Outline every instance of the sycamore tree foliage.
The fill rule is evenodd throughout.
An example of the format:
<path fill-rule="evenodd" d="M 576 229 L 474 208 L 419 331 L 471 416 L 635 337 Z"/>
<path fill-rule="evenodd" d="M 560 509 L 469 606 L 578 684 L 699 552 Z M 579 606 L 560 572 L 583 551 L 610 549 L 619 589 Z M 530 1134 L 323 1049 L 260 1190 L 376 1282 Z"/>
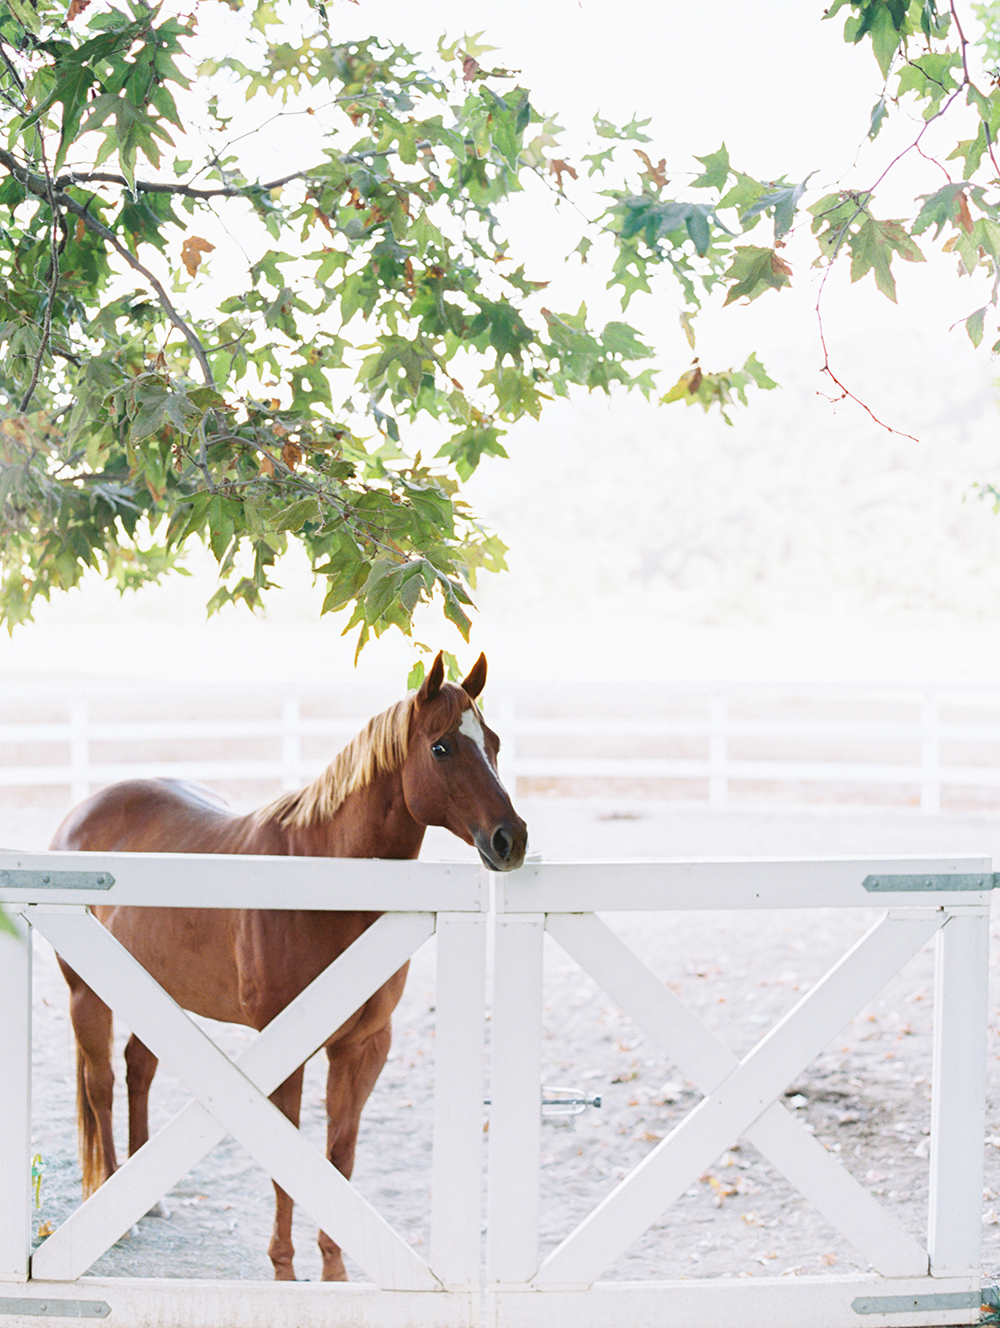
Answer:
<path fill-rule="evenodd" d="M 892 116 L 914 122 L 908 153 L 933 159 L 933 183 L 906 217 L 884 215 L 878 191 L 898 158 L 875 169 L 868 187 L 830 192 L 818 180 L 753 179 L 720 149 L 684 159 L 686 145 L 653 143 L 644 119 L 619 127 L 596 115 L 590 151 L 568 161 L 555 126 L 508 69 L 490 67 L 487 47 L 465 37 L 423 58 L 381 36 L 351 37 L 365 13 L 301 0 L 227 0 L 241 37 L 226 50 L 209 50 L 199 31 L 223 0 L 154 5 L 143 0 L 0 0 L 0 616 L 9 628 L 30 618 L 36 598 L 76 586 L 90 567 L 131 589 L 177 568 L 190 541 L 203 540 L 220 564 L 211 609 L 236 600 L 259 606 L 289 540 L 299 541 L 325 591 L 323 611 L 345 609 L 360 645 L 392 624 L 407 632 L 417 604 L 439 595 L 445 614 L 465 635 L 476 572 L 503 568 L 504 547 L 463 500 L 461 487 L 484 457 L 502 457 L 505 428 L 575 390 L 639 390 L 664 402 L 728 407 L 774 384 L 752 352 L 737 369 L 706 369 L 696 359 L 664 393 L 647 337 L 624 318 L 593 328 L 585 307 L 557 313 L 545 306 L 544 274 L 528 273 L 503 234 L 504 199 L 530 187 L 540 209 L 576 203 L 581 241 L 570 258 L 602 273 L 626 312 L 635 296 L 674 299 L 690 346 L 700 308 L 750 301 L 797 281 L 789 242 L 808 235 L 822 278 L 839 263 L 895 300 L 894 263 L 923 261 L 928 244 L 955 254 L 964 271 L 988 274 L 986 299 L 964 322 L 976 345 L 995 320 L 1000 268 L 1000 170 L 993 154 L 1000 123 L 994 8 L 977 7 L 985 36 L 976 66 L 958 9 L 939 0 L 833 0 L 824 17 L 842 23 L 845 40 L 872 48 L 878 68 L 873 112 L 861 131 L 874 141 Z M 286 117 L 284 169 L 261 175 L 255 131 Z"/>

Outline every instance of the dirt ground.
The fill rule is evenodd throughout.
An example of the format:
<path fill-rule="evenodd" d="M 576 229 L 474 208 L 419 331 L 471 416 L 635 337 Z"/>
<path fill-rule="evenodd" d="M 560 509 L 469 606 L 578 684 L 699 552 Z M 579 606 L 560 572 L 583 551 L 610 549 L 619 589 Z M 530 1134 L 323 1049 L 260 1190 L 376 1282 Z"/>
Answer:
<path fill-rule="evenodd" d="M 699 1095 L 555 944 L 549 943 L 546 967 L 544 1082 L 601 1095 L 602 1106 L 571 1119 L 546 1119 L 542 1133 L 542 1243 L 549 1250 L 635 1165 L 696 1101 Z M 926 1227 L 933 953 L 928 946 L 852 1022 L 786 1093 L 786 1105 L 922 1240 Z M 532 829 L 532 848 L 547 858 L 719 856 L 842 856 L 940 852 L 993 853 L 1000 859 L 1000 826 L 985 818 L 921 817 L 911 814 L 711 814 L 648 804 L 576 803 L 539 799 L 521 806 Z M 764 914 L 609 915 L 607 920 L 732 1050 L 742 1055 L 868 927 L 878 911 L 815 910 Z M 864 1269 L 865 1263 L 749 1145 L 736 1140 L 708 1171 L 606 1274 L 613 1278 L 789 1275 Z M 261 1279 L 271 1275 L 266 1250 L 271 1218 L 271 1186 L 242 1149 L 226 1140 L 164 1199 L 165 1217 L 146 1217 L 90 1270 L 96 1275 Z M 358 1187 L 418 1250 L 428 1239 L 434 1031 L 434 942 L 417 954 L 395 1024 L 394 1049 L 364 1115 L 355 1178 Z M 73 1118 L 72 1050 L 65 989 L 50 950 L 41 944 L 36 953 L 33 1142 L 44 1163 L 35 1227 L 55 1226 L 80 1201 Z M 984 1266 L 990 1276 L 1000 1275 L 1000 990 L 991 992 L 986 1168 L 983 1208 Z M 57 819 L 51 812 L 0 813 L 0 844 L 42 848 Z M 320 1147 L 323 1133 L 322 1079 L 315 1059 L 307 1071 L 303 1127 Z M 297 1276 L 316 1279 L 320 1265 L 311 1221 L 299 1211 L 296 1218 Z M 154 1130 L 179 1108 L 186 1094 L 167 1074 L 159 1075 L 152 1096 Z M 204 1023 L 227 1051 L 235 1051 L 253 1036 L 248 1030 Z M 443 834 L 429 836 L 424 856 L 463 857 L 462 845 Z M 118 1102 L 116 1126 L 124 1143 L 125 1103 Z M 992 927 L 994 952 L 1000 947 L 999 916 Z"/>

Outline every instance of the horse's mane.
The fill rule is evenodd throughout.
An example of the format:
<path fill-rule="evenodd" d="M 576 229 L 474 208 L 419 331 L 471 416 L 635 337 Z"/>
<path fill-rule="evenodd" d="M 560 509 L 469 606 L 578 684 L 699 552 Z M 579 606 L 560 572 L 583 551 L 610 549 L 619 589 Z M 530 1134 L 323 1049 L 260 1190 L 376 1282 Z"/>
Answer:
<path fill-rule="evenodd" d="M 410 723 L 416 697 L 415 691 L 370 720 L 363 730 L 342 749 L 327 768 L 313 781 L 300 790 L 285 793 L 259 809 L 253 816 L 258 824 L 275 823 L 283 827 L 301 829 L 322 825 L 330 820 L 349 795 L 371 785 L 379 776 L 397 770 L 407 758 Z M 468 698 L 459 688 L 445 684 L 438 695 L 454 713 L 442 717 L 446 727 L 451 724 L 468 702 Z"/>

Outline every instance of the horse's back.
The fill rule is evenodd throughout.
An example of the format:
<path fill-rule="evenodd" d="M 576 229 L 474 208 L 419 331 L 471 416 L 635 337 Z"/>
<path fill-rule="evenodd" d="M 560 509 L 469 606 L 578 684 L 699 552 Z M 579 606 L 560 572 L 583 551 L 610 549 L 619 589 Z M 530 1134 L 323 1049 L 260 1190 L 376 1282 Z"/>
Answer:
<path fill-rule="evenodd" d="M 69 813 L 58 828 L 50 846 L 54 850 L 186 852 L 227 852 L 226 840 L 230 839 L 238 818 L 221 798 L 203 786 L 178 780 L 158 779 L 136 779 L 113 784 L 88 797 Z"/>
<path fill-rule="evenodd" d="M 69 813 L 55 832 L 51 849 L 73 851 L 214 853 L 240 850 L 231 843 L 241 821 L 212 790 L 179 780 L 139 779 L 113 784 L 88 797 Z M 181 1005 L 209 1017 L 236 1022 L 246 1022 L 239 1000 L 239 980 L 234 948 L 235 916 L 231 909 L 138 907 L 125 905 L 96 905 L 92 912 Z"/>

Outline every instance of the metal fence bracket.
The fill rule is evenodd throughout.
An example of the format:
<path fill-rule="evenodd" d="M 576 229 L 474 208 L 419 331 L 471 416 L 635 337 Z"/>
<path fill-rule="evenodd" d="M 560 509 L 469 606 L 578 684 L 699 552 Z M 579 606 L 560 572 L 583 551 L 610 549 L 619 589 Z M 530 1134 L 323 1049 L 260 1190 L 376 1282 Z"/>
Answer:
<path fill-rule="evenodd" d="M 0 1319 L 7 1316 L 29 1316 L 94 1319 L 105 1319 L 111 1312 L 111 1307 L 103 1301 L 56 1299 L 13 1298 L 0 1298 Z"/>
<path fill-rule="evenodd" d="M 866 891 L 874 893 L 913 892 L 968 892 L 989 890 L 1000 886 L 1000 873 L 986 873 L 967 874 L 913 874 L 869 875 L 864 878 L 863 886 Z"/>
<path fill-rule="evenodd" d="M 108 872 L 71 871 L 23 869 L 21 870 L 0 870 L 0 888 L 7 888 L 24 890 L 97 889 L 110 889 L 115 883 L 115 878 Z"/>

